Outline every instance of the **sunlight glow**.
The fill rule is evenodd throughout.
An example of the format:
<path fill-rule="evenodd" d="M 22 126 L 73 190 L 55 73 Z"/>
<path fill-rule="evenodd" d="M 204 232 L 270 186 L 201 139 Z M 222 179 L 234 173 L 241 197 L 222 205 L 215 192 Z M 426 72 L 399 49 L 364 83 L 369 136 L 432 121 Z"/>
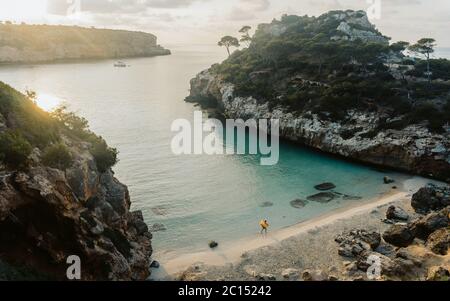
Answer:
<path fill-rule="evenodd" d="M 38 93 L 36 98 L 35 100 L 37 105 L 44 110 L 49 112 L 55 109 L 59 106 L 65 102 L 61 99 L 53 95 L 42 93 Z"/>

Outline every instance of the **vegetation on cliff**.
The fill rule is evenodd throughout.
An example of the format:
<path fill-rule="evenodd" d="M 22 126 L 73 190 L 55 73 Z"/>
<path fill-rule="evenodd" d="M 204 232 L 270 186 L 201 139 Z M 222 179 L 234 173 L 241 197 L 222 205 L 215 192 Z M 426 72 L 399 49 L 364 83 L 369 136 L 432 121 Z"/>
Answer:
<path fill-rule="evenodd" d="M 171 52 L 158 45 L 156 36 L 143 32 L 136 32 L 121 30 L 87 28 L 76 26 L 30 25 L 23 24 L 19 25 L 9 24 L 0 24 L 0 63 L 46 62 L 50 61 L 76 59 L 94 59 L 128 57 L 139 57 L 161 55 L 167 55 Z"/>
<path fill-rule="evenodd" d="M 235 52 L 221 64 L 216 65 L 210 70 L 236 86 L 234 91 L 237 96 L 252 96 L 263 103 L 268 102 L 271 108 L 282 106 L 300 114 L 308 111 L 319 114 L 322 118 L 343 121 L 349 110 L 374 111 L 390 112 L 388 120 L 402 116 L 397 122 L 379 125 L 385 128 L 400 129 L 412 123 L 427 122 L 429 129 L 435 132 L 444 132 L 444 126 L 450 122 L 450 72 L 448 60 L 429 58 L 435 44 L 433 39 L 424 39 L 413 45 L 401 41 L 389 45 L 389 39 L 381 34 L 368 20 L 364 12 L 345 11 L 333 11 L 317 17 L 301 16 L 285 16 L 268 24 L 261 24 L 252 38 L 249 47 Z M 415 55 L 410 57 L 404 55 L 408 52 Z"/>
<path fill-rule="evenodd" d="M 150 274 L 149 266 L 152 252 L 151 235 L 140 211 L 130 212 L 131 203 L 128 188 L 116 179 L 111 168 L 117 161 L 117 150 L 108 146 L 104 139 L 90 131 L 86 120 L 61 107 L 50 114 L 42 110 L 34 103 L 35 93 L 30 92 L 25 95 L 0 82 L 0 279 L 53 279 L 66 280 L 67 257 L 77 255 L 81 262 L 81 280 L 146 280 Z"/>
<path fill-rule="evenodd" d="M 87 120 L 67 111 L 65 107 L 58 108 L 53 113 L 48 113 L 39 108 L 33 101 L 34 93 L 22 94 L 5 84 L 0 82 L 0 161 L 10 168 L 26 169 L 30 163 L 28 159 L 34 148 L 44 153 L 43 162 L 49 166 L 64 169 L 70 167 L 71 159 L 70 151 L 61 141 L 63 136 L 88 142 L 90 146 L 90 152 L 94 157 L 99 171 L 105 172 L 117 163 L 118 151 L 114 148 L 109 147 L 103 138 L 90 131 Z"/>

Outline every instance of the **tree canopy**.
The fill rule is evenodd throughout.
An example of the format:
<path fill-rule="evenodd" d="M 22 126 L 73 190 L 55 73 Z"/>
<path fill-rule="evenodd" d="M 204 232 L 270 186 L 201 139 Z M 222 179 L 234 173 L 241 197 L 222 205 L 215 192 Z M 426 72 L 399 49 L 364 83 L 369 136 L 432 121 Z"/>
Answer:
<path fill-rule="evenodd" d="M 218 43 L 219 46 L 224 47 L 225 47 L 227 51 L 229 56 L 231 55 L 230 48 L 232 47 L 236 47 L 236 48 L 240 46 L 239 41 L 237 38 L 230 36 L 224 36 Z"/>

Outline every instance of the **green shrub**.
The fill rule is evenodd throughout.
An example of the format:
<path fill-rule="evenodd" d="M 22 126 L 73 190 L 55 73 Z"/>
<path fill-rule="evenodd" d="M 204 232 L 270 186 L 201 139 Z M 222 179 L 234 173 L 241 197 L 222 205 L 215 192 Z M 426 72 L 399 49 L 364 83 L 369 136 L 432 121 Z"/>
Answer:
<path fill-rule="evenodd" d="M 24 137 L 20 132 L 14 131 L 8 131 L 0 135 L 0 160 L 4 162 L 8 166 L 14 168 L 21 168 L 27 166 L 28 157 L 31 153 L 32 147 L 28 141 Z"/>
<path fill-rule="evenodd" d="M 424 104 L 419 106 L 411 113 L 410 118 L 413 123 L 418 123 L 422 121 L 428 121 L 428 127 L 430 131 L 440 133 L 444 131 L 443 127 L 449 120 L 449 116 L 445 116 L 447 115 L 434 106 L 430 104 Z"/>
<path fill-rule="evenodd" d="M 63 143 L 59 143 L 48 147 L 45 152 L 42 158 L 44 164 L 51 167 L 61 169 L 59 170 L 64 170 L 70 167 L 73 163 L 73 159 L 67 147 Z"/>
<path fill-rule="evenodd" d="M 103 139 L 99 138 L 98 142 L 94 143 L 91 149 L 91 153 L 95 159 L 98 170 L 103 173 L 107 171 L 112 167 L 118 162 L 118 153 L 117 149 L 109 147 Z"/>

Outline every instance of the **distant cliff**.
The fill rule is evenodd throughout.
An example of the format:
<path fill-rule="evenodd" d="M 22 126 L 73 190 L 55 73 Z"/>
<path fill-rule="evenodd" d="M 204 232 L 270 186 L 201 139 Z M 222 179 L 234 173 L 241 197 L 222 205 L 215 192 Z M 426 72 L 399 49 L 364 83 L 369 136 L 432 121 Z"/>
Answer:
<path fill-rule="evenodd" d="M 148 33 L 119 30 L 87 28 L 72 26 L 28 25 L 22 25 L 0 24 L 0 64 L 11 63 L 27 63 L 50 62 L 66 60 L 87 59 L 126 58 L 127 57 L 145 57 L 163 55 L 169 55 L 170 51 L 157 44 L 157 36 Z"/>

